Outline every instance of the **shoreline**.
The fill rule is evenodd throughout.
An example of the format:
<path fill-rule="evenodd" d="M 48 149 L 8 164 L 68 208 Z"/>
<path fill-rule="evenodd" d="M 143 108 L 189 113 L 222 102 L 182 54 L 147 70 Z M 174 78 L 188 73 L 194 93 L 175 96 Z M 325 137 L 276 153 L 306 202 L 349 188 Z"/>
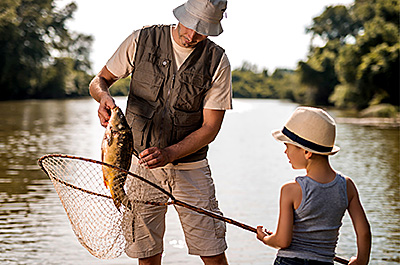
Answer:
<path fill-rule="evenodd" d="M 392 118 L 372 117 L 359 118 L 353 117 L 336 117 L 335 119 L 338 124 L 352 124 L 364 126 L 371 126 L 385 128 L 400 128 L 400 117 Z"/>

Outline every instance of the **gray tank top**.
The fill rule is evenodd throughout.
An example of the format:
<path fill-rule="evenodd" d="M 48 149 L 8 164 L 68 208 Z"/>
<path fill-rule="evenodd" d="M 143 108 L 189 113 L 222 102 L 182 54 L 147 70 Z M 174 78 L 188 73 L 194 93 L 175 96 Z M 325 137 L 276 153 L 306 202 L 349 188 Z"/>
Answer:
<path fill-rule="evenodd" d="M 302 200 L 298 209 L 294 210 L 294 221 L 292 241 L 289 247 L 278 251 L 277 255 L 282 257 L 306 259 L 327 262 L 332 262 L 335 255 L 335 250 L 339 234 L 339 229 L 342 224 L 342 219 L 348 206 L 348 202 L 346 181 L 344 177 L 338 173 L 333 181 L 329 183 L 321 184 L 306 176 L 297 177 L 296 180 L 300 185 L 302 190 Z"/>

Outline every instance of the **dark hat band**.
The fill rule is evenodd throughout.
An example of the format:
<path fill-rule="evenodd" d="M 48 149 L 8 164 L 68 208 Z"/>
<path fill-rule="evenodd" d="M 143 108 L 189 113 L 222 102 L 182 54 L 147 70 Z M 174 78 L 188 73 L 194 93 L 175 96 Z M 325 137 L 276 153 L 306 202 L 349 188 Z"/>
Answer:
<path fill-rule="evenodd" d="M 282 131 L 283 134 L 287 137 L 293 141 L 302 145 L 303 146 L 321 153 L 327 153 L 332 151 L 333 147 L 328 147 L 317 144 L 309 141 L 303 138 L 292 132 L 285 127 L 284 127 Z"/>

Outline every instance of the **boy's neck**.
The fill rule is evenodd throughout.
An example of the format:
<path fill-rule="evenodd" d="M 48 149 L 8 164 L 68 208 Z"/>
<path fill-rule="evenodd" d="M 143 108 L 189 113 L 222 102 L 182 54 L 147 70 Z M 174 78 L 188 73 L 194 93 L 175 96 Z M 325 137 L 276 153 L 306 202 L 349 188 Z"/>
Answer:
<path fill-rule="evenodd" d="M 320 183 L 328 183 L 334 180 L 336 176 L 336 173 L 332 168 L 329 163 L 329 162 L 328 158 L 327 158 L 319 157 L 321 158 L 316 158 L 310 159 L 306 169 L 307 173 L 307 176 Z"/>

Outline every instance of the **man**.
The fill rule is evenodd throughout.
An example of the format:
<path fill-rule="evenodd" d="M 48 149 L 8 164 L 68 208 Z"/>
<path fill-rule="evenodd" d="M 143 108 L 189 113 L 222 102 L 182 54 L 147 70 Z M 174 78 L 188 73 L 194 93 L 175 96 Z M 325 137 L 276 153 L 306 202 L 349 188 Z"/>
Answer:
<path fill-rule="evenodd" d="M 215 189 L 206 157 L 209 143 L 214 140 L 220 129 L 226 109 L 232 109 L 231 74 L 231 67 L 224 50 L 208 39 L 208 36 L 216 36 L 222 33 L 221 21 L 227 4 L 226 0 L 188 0 L 186 3 L 174 9 L 173 13 L 179 21 L 178 25 L 160 25 L 143 28 L 134 32 L 125 40 L 96 77 L 91 81 L 90 90 L 92 97 L 100 103 L 98 113 L 101 124 L 106 127 L 110 115 L 108 111 L 116 105 L 109 93 L 109 88 L 116 80 L 132 75 L 127 105 L 126 116 L 134 136 L 134 147 L 138 157 L 134 156 L 132 170 L 140 164 L 148 168 L 163 187 L 169 190 L 178 199 L 221 214 L 215 195 Z M 190 254 L 199 255 L 205 264 L 228 264 L 225 253 L 227 247 L 225 239 L 225 223 L 181 207 L 176 207 L 185 234 L 185 238 Z M 127 242 L 126 252 L 128 256 L 139 259 L 139 264 L 161 264 L 166 207 L 150 207 L 146 213 L 138 213 L 140 218 L 134 224 L 135 237 L 132 242 Z"/>

